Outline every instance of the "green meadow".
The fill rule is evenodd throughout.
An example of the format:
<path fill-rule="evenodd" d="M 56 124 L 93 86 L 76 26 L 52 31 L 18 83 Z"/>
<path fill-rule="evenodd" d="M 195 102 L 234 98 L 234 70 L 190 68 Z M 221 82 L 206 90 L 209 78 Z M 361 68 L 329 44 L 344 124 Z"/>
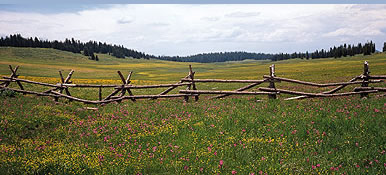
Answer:
<path fill-rule="evenodd" d="M 0 97 L 0 171 L 4 174 L 384 174 L 386 170 L 386 98 L 380 93 L 372 94 L 366 99 L 361 99 L 359 95 L 346 97 L 305 99 L 296 101 L 283 101 L 284 95 L 279 95 L 279 100 L 268 100 L 266 96 L 227 97 L 223 99 L 211 99 L 207 96 L 201 96 L 197 102 L 191 100 L 186 104 L 181 98 L 169 99 L 126 101 L 99 106 L 61 100 L 56 104 L 51 98 L 1 91 Z M 188 66 L 192 65 L 196 79 L 260 79 L 269 73 L 269 65 L 276 64 L 276 76 L 320 83 L 347 81 L 363 72 L 363 61 L 369 61 L 371 75 L 386 75 L 386 53 L 379 53 L 368 56 L 359 55 L 351 57 L 310 60 L 296 59 L 276 62 L 247 60 L 239 62 L 211 63 L 187 63 L 137 59 L 119 59 L 103 54 L 98 55 L 100 62 L 93 61 L 82 55 L 51 49 L 23 48 L 0 48 L 0 76 L 10 76 L 8 65 L 20 66 L 18 72 L 22 78 L 43 82 L 54 83 L 59 82 L 59 69 L 67 74 L 71 69 L 75 70 L 72 81 L 76 83 L 107 84 L 121 84 L 116 70 L 120 70 L 125 75 L 133 71 L 132 84 L 148 84 L 175 83 L 188 74 Z M 234 90 L 247 84 L 197 83 L 197 89 Z M 327 90 L 286 83 L 276 83 L 277 88 L 315 92 Z M 76 96 L 95 100 L 98 93 L 96 89 L 69 89 Z M 161 92 L 163 88 L 148 90 L 133 90 L 133 94 L 153 94 Z M 44 88 L 23 84 L 27 90 L 45 90 Z M 349 85 L 342 91 L 350 91 L 358 85 Z M 104 90 L 102 95 L 108 95 L 112 90 Z M 369 85 L 386 87 L 385 83 Z M 88 111 L 87 107 L 98 108 Z M 179 93 L 177 89 L 171 93 Z M 13 83 L 11 87 L 18 88 Z"/>

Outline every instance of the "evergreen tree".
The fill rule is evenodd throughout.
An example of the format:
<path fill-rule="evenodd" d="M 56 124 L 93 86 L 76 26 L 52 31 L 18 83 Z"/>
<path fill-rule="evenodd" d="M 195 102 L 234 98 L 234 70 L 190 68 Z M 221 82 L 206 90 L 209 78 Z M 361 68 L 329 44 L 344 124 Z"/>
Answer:
<path fill-rule="evenodd" d="M 383 51 L 384 52 L 386 52 L 386 42 L 384 42 Z"/>
<path fill-rule="evenodd" d="M 64 41 L 57 41 L 39 40 L 37 37 L 33 38 L 24 38 L 19 34 L 13 34 L 15 35 L 6 36 L 5 38 L 1 37 L 0 40 L 0 46 L 23 47 L 53 48 L 60 50 L 67 51 L 75 53 L 81 53 L 83 50 L 83 55 L 88 56 L 93 55 L 90 53 L 102 53 L 112 55 L 121 58 L 130 57 L 139 59 L 142 58 L 148 59 L 150 58 L 154 58 L 156 56 L 150 55 L 123 47 L 94 41 L 90 41 L 86 43 L 83 43 L 73 38 L 69 39 L 65 39 Z"/>

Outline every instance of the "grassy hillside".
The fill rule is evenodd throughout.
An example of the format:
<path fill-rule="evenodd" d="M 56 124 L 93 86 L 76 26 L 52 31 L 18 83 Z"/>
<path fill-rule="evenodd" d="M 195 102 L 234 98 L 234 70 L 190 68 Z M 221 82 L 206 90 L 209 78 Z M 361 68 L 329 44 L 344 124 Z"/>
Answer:
<path fill-rule="evenodd" d="M 369 99 L 361 99 L 357 96 L 337 98 L 319 98 L 296 101 L 266 100 L 261 103 L 255 101 L 261 97 L 230 98 L 211 100 L 201 98 L 198 102 L 183 103 L 182 99 L 139 100 L 135 103 L 129 100 L 121 103 L 102 106 L 85 105 L 80 103 L 63 100 L 57 105 L 49 98 L 18 94 L 14 96 L 2 93 L 0 97 L 0 173 L 5 174 L 207 174 L 384 174 L 386 168 L 386 97 L 371 95 Z M 9 48 L 0 48 L 0 74 L 9 75 L 8 64 L 21 65 L 20 74 L 29 79 L 51 82 L 59 82 L 57 71 L 75 69 L 74 82 L 99 83 L 120 83 L 115 70 L 134 71 L 133 79 L 135 84 L 153 84 L 161 82 L 175 82 L 187 74 L 189 63 L 179 63 L 154 60 L 120 59 L 112 58 L 107 55 L 100 55 L 101 62 L 91 61 L 81 55 L 49 49 Z M 386 74 L 386 54 L 378 54 L 370 56 L 359 56 L 336 59 L 304 60 L 291 60 L 275 62 L 278 76 L 318 82 L 334 82 L 349 79 L 362 73 L 364 60 L 369 61 L 371 74 Z M 261 79 L 272 62 L 244 61 L 239 62 L 208 64 L 192 64 L 198 78 L 249 79 Z M 224 88 L 229 89 L 243 86 L 239 84 L 223 86 L 219 84 L 198 84 L 198 89 Z M 277 87 L 315 91 L 316 89 L 278 82 Z M 87 97 L 96 96 L 96 92 L 84 90 L 71 91 L 72 93 Z M 86 110 L 89 106 L 98 108 L 98 110 Z M 351 90 L 354 86 L 345 89 Z M 37 88 L 32 86 L 26 88 Z"/>
<path fill-rule="evenodd" d="M 120 59 L 114 58 L 108 55 L 97 55 L 101 58 L 99 62 L 89 60 L 83 55 L 51 49 L 29 48 L 0 48 L 0 75 L 9 75 L 8 64 L 21 66 L 20 72 L 22 76 L 43 77 L 53 77 L 58 78 L 57 70 L 63 70 L 67 71 L 75 69 L 74 79 L 83 79 L 87 78 L 96 79 L 119 79 L 116 73 L 117 69 L 125 72 L 134 71 L 133 80 L 162 81 L 177 81 L 188 73 L 188 64 L 192 65 L 197 78 L 251 79 L 260 79 L 269 72 L 269 65 L 274 63 L 276 66 L 277 76 L 279 76 L 324 82 L 334 79 L 347 79 L 362 73 L 363 61 L 369 61 L 372 74 L 385 74 L 386 70 L 386 54 L 383 53 L 370 56 L 358 56 L 335 59 L 304 60 L 298 59 L 274 62 L 264 61 L 256 61 L 250 60 L 239 62 L 211 63 L 207 64 L 199 63 L 188 63 L 174 62 L 155 60 L 133 59 Z"/>

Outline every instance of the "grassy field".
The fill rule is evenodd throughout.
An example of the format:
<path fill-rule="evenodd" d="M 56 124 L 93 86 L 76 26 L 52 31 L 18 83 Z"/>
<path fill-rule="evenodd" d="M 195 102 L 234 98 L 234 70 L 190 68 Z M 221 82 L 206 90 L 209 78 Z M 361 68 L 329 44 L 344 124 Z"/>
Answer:
<path fill-rule="evenodd" d="M 386 98 L 372 95 L 367 99 L 361 99 L 357 96 L 337 98 L 319 98 L 296 101 L 266 100 L 261 103 L 255 101 L 261 97 L 228 98 L 213 100 L 203 97 L 197 102 L 183 103 L 183 99 L 161 100 L 140 100 L 134 103 L 130 101 L 102 106 L 86 105 L 74 102 L 70 103 L 64 100 L 57 105 L 50 98 L 7 94 L 3 93 L 0 97 L 0 172 L 7 174 L 184 174 L 384 174 L 386 170 Z M 156 60 L 118 59 L 105 55 L 100 55 L 100 62 L 92 61 L 81 55 L 49 49 L 15 48 L 0 48 L 0 75 L 9 75 L 8 64 L 21 66 L 19 70 L 21 77 L 46 82 L 55 83 L 59 81 L 57 71 L 75 69 L 73 82 L 90 83 L 120 83 L 116 71 L 121 70 L 126 74 L 133 70 L 133 84 L 152 84 L 174 82 L 187 75 L 189 64 L 193 66 L 197 78 L 250 79 L 262 79 L 263 75 L 268 74 L 269 61 L 249 61 L 209 64 L 168 62 Z M 362 73 L 364 60 L 369 61 L 371 74 L 386 74 L 386 54 L 377 54 L 370 56 L 359 56 L 336 59 L 304 60 L 299 59 L 275 62 L 277 76 L 316 82 L 335 82 L 349 79 Z M 198 89 L 234 89 L 243 85 L 237 84 L 223 86 L 219 84 L 198 84 Z M 277 87 L 315 91 L 315 89 L 278 82 Z M 80 90 L 73 93 L 89 98 L 96 95 L 89 91 Z M 85 110 L 87 106 L 98 107 L 98 110 Z M 349 92 L 354 86 L 350 86 L 344 89 Z M 386 83 L 378 84 L 384 87 Z M 32 86 L 26 88 L 37 88 Z"/>

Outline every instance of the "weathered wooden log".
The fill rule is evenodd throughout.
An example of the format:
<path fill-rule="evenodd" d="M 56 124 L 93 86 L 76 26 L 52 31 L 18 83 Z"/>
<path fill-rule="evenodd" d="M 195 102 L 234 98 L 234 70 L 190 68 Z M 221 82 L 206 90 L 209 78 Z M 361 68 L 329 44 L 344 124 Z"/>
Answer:
<path fill-rule="evenodd" d="M 347 86 L 348 86 L 348 84 L 346 85 L 341 85 L 335 88 L 328 91 L 323 92 L 321 93 L 327 94 L 331 94 L 336 92 L 342 89 Z M 359 79 L 360 79 L 360 76 L 358 76 L 353 78 L 348 82 L 354 82 Z"/>
<path fill-rule="evenodd" d="M 222 94 L 239 95 L 264 95 L 271 94 L 275 94 L 277 93 L 265 92 L 254 92 L 240 91 L 242 92 L 236 91 L 218 91 L 200 90 L 180 90 L 179 93 L 188 94 Z"/>
<path fill-rule="evenodd" d="M 9 68 L 11 72 L 11 76 L 10 74 L 9 78 L 16 78 L 19 76 L 16 74 L 19 67 L 20 66 L 16 66 L 14 70 L 10 64 L 9 67 Z M 5 87 L 10 86 L 8 85 L 12 82 L 8 81 L 10 82 L 5 82 L 4 85 Z"/>
<path fill-rule="evenodd" d="M 170 87 L 164 91 L 157 95 L 164 95 L 168 93 L 177 87 L 178 86 L 172 86 Z M 183 83 L 182 79 L 181 81 L 180 81 L 176 84 L 182 84 L 186 85 L 190 83 Z M 184 79 L 188 78 L 189 76 L 188 74 L 185 78 L 184 76 Z"/>
<path fill-rule="evenodd" d="M 231 80 L 215 79 L 194 79 L 193 81 L 195 82 L 212 82 L 217 83 L 215 82 L 220 83 L 258 83 L 265 82 L 265 80 Z M 183 78 L 185 79 L 181 79 L 181 81 L 186 82 L 192 82 L 192 81 L 191 79 Z"/>
<path fill-rule="evenodd" d="M 42 92 L 45 93 L 51 93 L 49 92 L 54 91 L 58 89 L 59 88 L 54 88 L 50 89 L 46 91 Z"/>
<path fill-rule="evenodd" d="M 193 95 L 182 94 L 164 95 L 143 95 L 129 96 L 125 96 L 112 99 L 108 100 L 99 101 L 87 100 L 74 97 L 62 94 L 58 92 L 53 91 L 52 93 L 53 93 L 61 97 L 62 97 L 74 100 L 75 101 L 82 102 L 88 104 L 97 104 L 108 103 L 112 102 L 121 101 L 127 99 L 138 99 L 155 98 L 171 98 L 188 96 L 192 96 Z"/>
<path fill-rule="evenodd" d="M 65 81 L 61 71 L 59 71 L 59 74 L 61 79 L 61 83 L 64 83 Z"/>
<path fill-rule="evenodd" d="M 71 96 L 71 94 L 68 89 L 69 88 L 64 88 L 65 91 L 67 95 Z M 70 101 L 71 101 L 71 100 L 70 99 Z"/>
<path fill-rule="evenodd" d="M 64 83 L 70 83 L 70 80 L 74 72 L 74 70 L 71 70 L 70 72 L 64 81 Z"/>
<path fill-rule="evenodd" d="M 60 85 L 64 86 L 65 87 L 72 87 L 87 88 L 119 88 L 123 86 L 121 85 L 98 85 L 94 84 L 96 85 L 92 84 L 56 84 L 60 87 Z"/>
<path fill-rule="evenodd" d="M 332 94 L 342 89 L 348 85 L 341 85 L 337 87 L 328 91 L 322 92 L 324 94 Z M 300 99 L 308 98 L 308 96 L 299 96 L 297 97 L 293 97 L 285 99 L 285 100 Z M 348 82 L 353 82 L 361 78 L 359 77 L 361 76 L 358 76 L 353 78 Z"/>
<path fill-rule="evenodd" d="M 24 91 L 24 88 L 20 82 L 18 81 L 16 81 L 16 82 L 22 91 L 23 89 Z M 23 94 L 25 94 L 24 92 Z"/>
<path fill-rule="evenodd" d="M 260 87 L 259 90 L 269 92 L 276 92 L 288 94 L 297 95 L 305 95 L 311 97 L 327 97 L 344 96 L 353 95 L 357 94 L 368 93 L 374 93 L 378 92 L 377 90 L 373 90 L 357 92 L 349 92 L 343 93 L 331 94 L 315 93 L 311 93 L 295 91 L 280 89 L 276 89 Z"/>
<path fill-rule="evenodd" d="M 370 79 L 386 79 L 386 75 L 372 75 L 367 77 Z"/>
<path fill-rule="evenodd" d="M 124 96 L 125 98 L 123 99 L 128 99 L 132 98 L 137 99 L 145 99 L 150 98 L 148 99 L 159 98 L 174 98 L 178 97 L 193 96 L 197 96 L 197 94 L 172 94 L 168 95 L 140 95 L 128 96 Z M 117 96 L 112 96 L 111 99 L 118 99 L 123 97 Z"/>
<path fill-rule="evenodd" d="M 132 73 L 132 70 L 131 73 L 130 71 L 126 80 L 126 84 L 128 84 L 132 81 L 130 81 Z"/>
<path fill-rule="evenodd" d="M 99 104 L 103 102 L 104 101 L 95 101 L 82 99 L 75 97 L 63 94 L 55 91 L 51 91 L 51 93 L 52 93 L 60 97 L 61 97 L 73 100 L 74 101 L 82 102 L 88 104 Z"/>
<path fill-rule="evenodd" d="M 4 89 L 9 90 L 20 93 L 31 94 L 41 96 L 50 96 L 55 97 L 57 96 L 52 94 L 41 92 L 37 92 L 25 90 L 15 89 L 16 88 L 2 87 L 0 85 L 0 89 Z"/>
<path fill-rule="evenodd" d="M 3 77 L 3 78 L 8 80 L 9 81 L 15 82 L 18 81 L 27 83 L 40 85 L 44 86 L 53 87 L 61 87 L 60 85 L 56 85 L 47 83 L 37 82 L 29 80 L 21 79 L 17 78 Z"/>
<path fill-rule="evenodd" d="M 308 82 L 297 80 L 285 78 L 279 77 L 275 77 L 273 78 L 281 81 L 285 81 L 288 82 L 301 84 L 306 85 L 314 86 L 319 87 L 327 87 L 331 86 L 348 85 L 357 84 L 361 84 L 364 82 L 362 81 L 345 82 L 333 83 L 327 83 L 323 84 Z M 367 81 L 367 83 L 377 83 L 384 82 L 380 80 L 378 81 Z M 264 75 L 263 77 L 265 78 L 269 78 L 271 76 Z"/>
<path fill-rule="evenodd" d="M 117 89 L 114 91 L 106 97 L 103 101 L 109 100 L 112 96 L 116 95 L 120 90 L 121 92 L 121 89 Z"/>
<path fill-rule="evenodd" d="M 242 91 L 252 88 L 262 83 L 264 82 L 262 82 L 260 83 L 254 83 L 243 87 L 236 90 L 234 91 L 240 91 L 238 92 Z M 232 94 L 221 94 L 223 95 L 219 95 L 212 98 L 222 98 L 230 95 Z"/>
<path fill-rule="evenodd" d="M 168 84 L 152 85 L 128 85 L 115 87 L 115 89 L 123 89 L 121 88 L 128 89 L 138 89 L 155 88 L 171 87 L 175 87 L 173 88 L 180 86 L 190 85 L 192 83 L 178 83 L 176 84 Z"/>
<path fill-rule="evenodd" d="M 381 92 L 386 92 L 386 88 L 384 87 L 358 87 L 354 88 L 354 91 L 364 91 L 373 90 L 377 90 Z"/>
<path fill-rule="evenodd" d="M 120 77 L 123 84 L 126 84 L 126 81 L 123 75 L 120 71 L 117 71 L 117 72 Z"/>
<path fill-rule="evenodd" d="M 128 92 L 130 96 L 134 96 L 130 89 L 127 89 L 127 93 Z M 135 99 L 131 99 L 133 101 L 137 101 Z"/>

